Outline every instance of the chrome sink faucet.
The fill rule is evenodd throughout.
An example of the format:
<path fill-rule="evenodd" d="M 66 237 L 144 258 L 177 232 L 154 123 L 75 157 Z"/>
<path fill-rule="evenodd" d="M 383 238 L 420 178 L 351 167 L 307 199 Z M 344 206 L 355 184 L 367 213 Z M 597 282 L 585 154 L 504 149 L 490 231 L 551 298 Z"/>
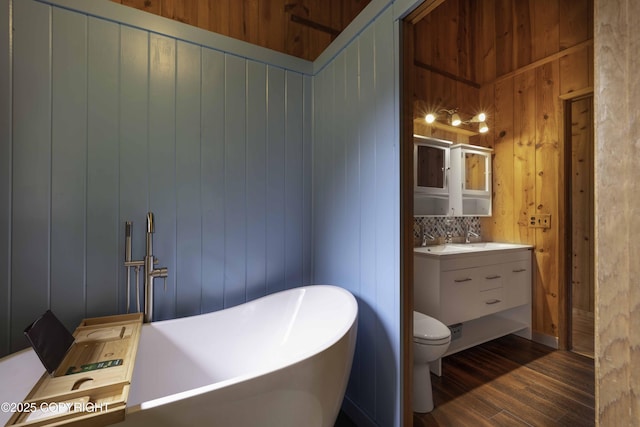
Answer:
<path fill-rule="evenodd" d="M 480 238 L 480 235 L 471 230 L 471 226 L 470 225 L 466 225 L 465 228 L 465 243 L 471 243 L 470 238 L 472 237 L 476 238 Z"/>
<path fill-rule="evenodd" d="M 420 228 L 422 228 L 422 241 L 421 246 L 423 247 L 427 246 L 427 240 L 435 241 L 436 239 L 437 238 L 427 232 L 426 225 L 424 225 Z"/>

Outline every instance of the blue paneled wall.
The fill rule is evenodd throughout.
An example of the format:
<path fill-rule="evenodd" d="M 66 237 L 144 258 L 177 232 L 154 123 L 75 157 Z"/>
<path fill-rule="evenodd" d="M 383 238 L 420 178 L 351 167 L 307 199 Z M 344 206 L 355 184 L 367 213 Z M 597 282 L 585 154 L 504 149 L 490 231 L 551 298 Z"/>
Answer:
<path fill-rule="evenodd" d="M 400 335 L 399 268 L 399 182 L 398 117 L 396 79 L 393 63 L 395 49 L 393 10 L 389 7 L 314 77 L 314 141 L 313 145 L 314 167 L 314 277 L 317 282 L 337 284 L 347 288 L 357 297 L 359 305 L 359 329 L 355 357 L 347 393 L 347 401 L 364 413 L 363 423 L 384 426 L 399 425 L 399 387 L 400 379 L 399 352 Z"/>
<path fill-rule="evenodd" d="M 125 311 L 124 221 L 133 220 L 133 258 L 144 257 L 146 211 L 155 212 L 154 253 L 169 270 L 166 293 L 161 282 L 156 285 L 155 315 L 157 320 L 221 309 L 279 290 L 311 283 L 311 233 L 309 216 L 311 207 L 311 76 L 163 35 L 31 0 L 13 1 L 13 73 L 8 77 L 4 68 L 3 84 L 12 79 L 11 134 L 3 133 L 1 185 L 3 229 L 2 266 L 0 284 L 0 355 L 26 346 L 21 330 L 49 307 L 72 330 L 82 317 L 117 313 Z"/>

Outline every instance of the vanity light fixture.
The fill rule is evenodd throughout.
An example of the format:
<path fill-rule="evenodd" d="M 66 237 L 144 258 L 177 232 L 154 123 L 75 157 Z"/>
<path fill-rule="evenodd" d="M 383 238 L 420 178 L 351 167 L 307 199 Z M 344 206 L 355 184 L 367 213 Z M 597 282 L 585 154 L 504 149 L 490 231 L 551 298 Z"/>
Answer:
<path fill-rule="evenodd" d="M 456 112 L 454 112 L 451 116 L 451 120 L 450 118 L 451 124 L 453 126 L 459 126 L 462 122 L 458 113 Z"/>
<path fill-rule="evenodd" d="M 436 115 L 433 113 L 427 113 L 425 117 L 425 121 L 429 124 L 433 123 L 436 119 Z"/>
<path fill-rule="evenodd" d="M 456 127 L 462 124 L 467 125 L 473 123 L 478 123 L 478 133 L 486 133 L 489 129 L 486 120 L 486 115 L 483 111 L 479 113 L 467 120 L 463 121 L 460 116 L 457 109 L 441 109 L 436 112 L 430 112 L 425 115 L 425 119 L 426 123 L 431 124 L 435 122 L 438 118 L 440 113 L 446 113 L 449 125 Z"/>

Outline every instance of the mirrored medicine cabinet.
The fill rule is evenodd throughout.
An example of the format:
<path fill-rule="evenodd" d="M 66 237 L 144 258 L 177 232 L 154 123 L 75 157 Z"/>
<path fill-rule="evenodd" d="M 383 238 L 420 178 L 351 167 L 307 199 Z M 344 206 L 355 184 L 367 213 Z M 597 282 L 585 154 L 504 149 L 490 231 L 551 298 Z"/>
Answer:
<path fill-rule="evenodd" d="M 417 135 L 414 135 L 414 215 L 431 216 L 491 216 L 491 149 L 467 144 L 454 144 L 449 141 Z"/>

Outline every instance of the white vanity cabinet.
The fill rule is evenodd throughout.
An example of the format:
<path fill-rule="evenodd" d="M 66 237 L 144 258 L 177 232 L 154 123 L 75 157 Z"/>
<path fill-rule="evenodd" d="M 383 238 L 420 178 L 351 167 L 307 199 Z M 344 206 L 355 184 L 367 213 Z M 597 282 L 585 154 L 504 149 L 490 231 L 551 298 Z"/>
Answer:
<path fill-rule="evenodd" d="M 427 253 L 414 252 L 414 309 L 437 319 L 449 326 L 462 323 L 461 336 L 452 340 L 446 356 L 487 341 L 512 333 L 531 339 L 531 295 L 532 269 L 531 248 L 525 245 L 514 245 L 513 249 L 474 252 L 470 251 L 461 254 L 443 255 L 431 255 Z M 440 360 L 432 364 L 432 370 L 440 376 Z"/>

